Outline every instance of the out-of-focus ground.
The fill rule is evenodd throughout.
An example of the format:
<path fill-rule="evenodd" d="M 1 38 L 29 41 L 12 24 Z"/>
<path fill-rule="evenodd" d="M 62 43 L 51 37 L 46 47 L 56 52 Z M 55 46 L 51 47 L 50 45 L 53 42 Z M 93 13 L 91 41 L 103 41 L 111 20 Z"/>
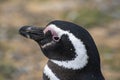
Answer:
<path fill-rule="evenodd" d="M 32 25 L 36 26 L 43 27 L 50 21 L 58 19 L 70 21 L 75 23 L 84 27 L 90 32 L 94 39 L 100 53 L 102 71 L 106 79 L 107 80 L 120 80 L 120 0 L 0 0 L 0 80 L 41 80 L 42 73 L 44 65 L 45 65 L 47 60 L 45 56 L 42 54 L 40 49 L 38 45 L 34 41 L 24 38 L 18 34 L 18 31 L 21 26 L 26 25 Z"/>

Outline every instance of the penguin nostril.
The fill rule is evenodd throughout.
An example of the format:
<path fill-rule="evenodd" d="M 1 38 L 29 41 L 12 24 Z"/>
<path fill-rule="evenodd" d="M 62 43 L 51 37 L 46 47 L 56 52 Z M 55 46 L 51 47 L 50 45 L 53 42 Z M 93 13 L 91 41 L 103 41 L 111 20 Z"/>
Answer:
<path fill-rule="evenodd" d="M 53 39 L 54 41 L 58 42 L 59 41 L 59 37 L 54 36 Z"/>

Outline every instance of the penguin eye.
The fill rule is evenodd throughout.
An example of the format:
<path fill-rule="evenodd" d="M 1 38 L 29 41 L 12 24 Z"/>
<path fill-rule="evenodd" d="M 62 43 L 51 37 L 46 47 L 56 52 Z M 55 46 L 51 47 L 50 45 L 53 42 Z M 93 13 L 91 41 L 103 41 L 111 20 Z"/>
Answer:
<path fill-rule="evenodd" d="M 56 42 L 57 42 L 61 39 L 59 37 L 55 36 L 53 36 L 52 39 Z"/>

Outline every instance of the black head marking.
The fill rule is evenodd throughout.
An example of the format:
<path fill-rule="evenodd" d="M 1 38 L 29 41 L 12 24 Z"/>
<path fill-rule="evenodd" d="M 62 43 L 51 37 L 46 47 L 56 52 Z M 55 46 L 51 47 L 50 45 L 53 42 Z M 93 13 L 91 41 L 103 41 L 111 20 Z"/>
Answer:
<path fill-rule="evenodd" d="M 64 60 L 68 61 L 66 60 L 71 60 L 75 58 L 76 54 L 75 55 L 75 50 L 70 40 L 69 40 L 67 35 L 62 35 L 62 36 L 59 42 L 53 42 L 53 44 L 51 40 L 50 43 L 52 43 L 52 45 L 47 46 L 44 48 L 42 48 L 43 53 L 50 59 L 59 60 L 64 61 Z M 41 40 L 44 41 L 46 40 Z"/>

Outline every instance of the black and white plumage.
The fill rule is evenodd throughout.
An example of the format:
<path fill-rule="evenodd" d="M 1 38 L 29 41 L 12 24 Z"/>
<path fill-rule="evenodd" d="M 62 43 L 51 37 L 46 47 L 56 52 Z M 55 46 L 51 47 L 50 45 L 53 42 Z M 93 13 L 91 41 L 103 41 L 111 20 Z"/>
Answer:
<path fill-rule="evenodd" d="M 49 58 L 49 60 L 44 69 L 43 76 L 43 80 L 104 80 L 104 78 L 101 72 L 100 64 L 100 60 L 98 51 L 94 42 L 92 38 L 88 32 L 83 28 L 82 27 L 70 22 L 57 20 L 51 22 L 43 29 L 30 26 L 25 26 L 20 29 L 20 34 L 28 38 L 30 38 L 34 40 L 39 44 L 41 49 L 45 56 Z"/>

